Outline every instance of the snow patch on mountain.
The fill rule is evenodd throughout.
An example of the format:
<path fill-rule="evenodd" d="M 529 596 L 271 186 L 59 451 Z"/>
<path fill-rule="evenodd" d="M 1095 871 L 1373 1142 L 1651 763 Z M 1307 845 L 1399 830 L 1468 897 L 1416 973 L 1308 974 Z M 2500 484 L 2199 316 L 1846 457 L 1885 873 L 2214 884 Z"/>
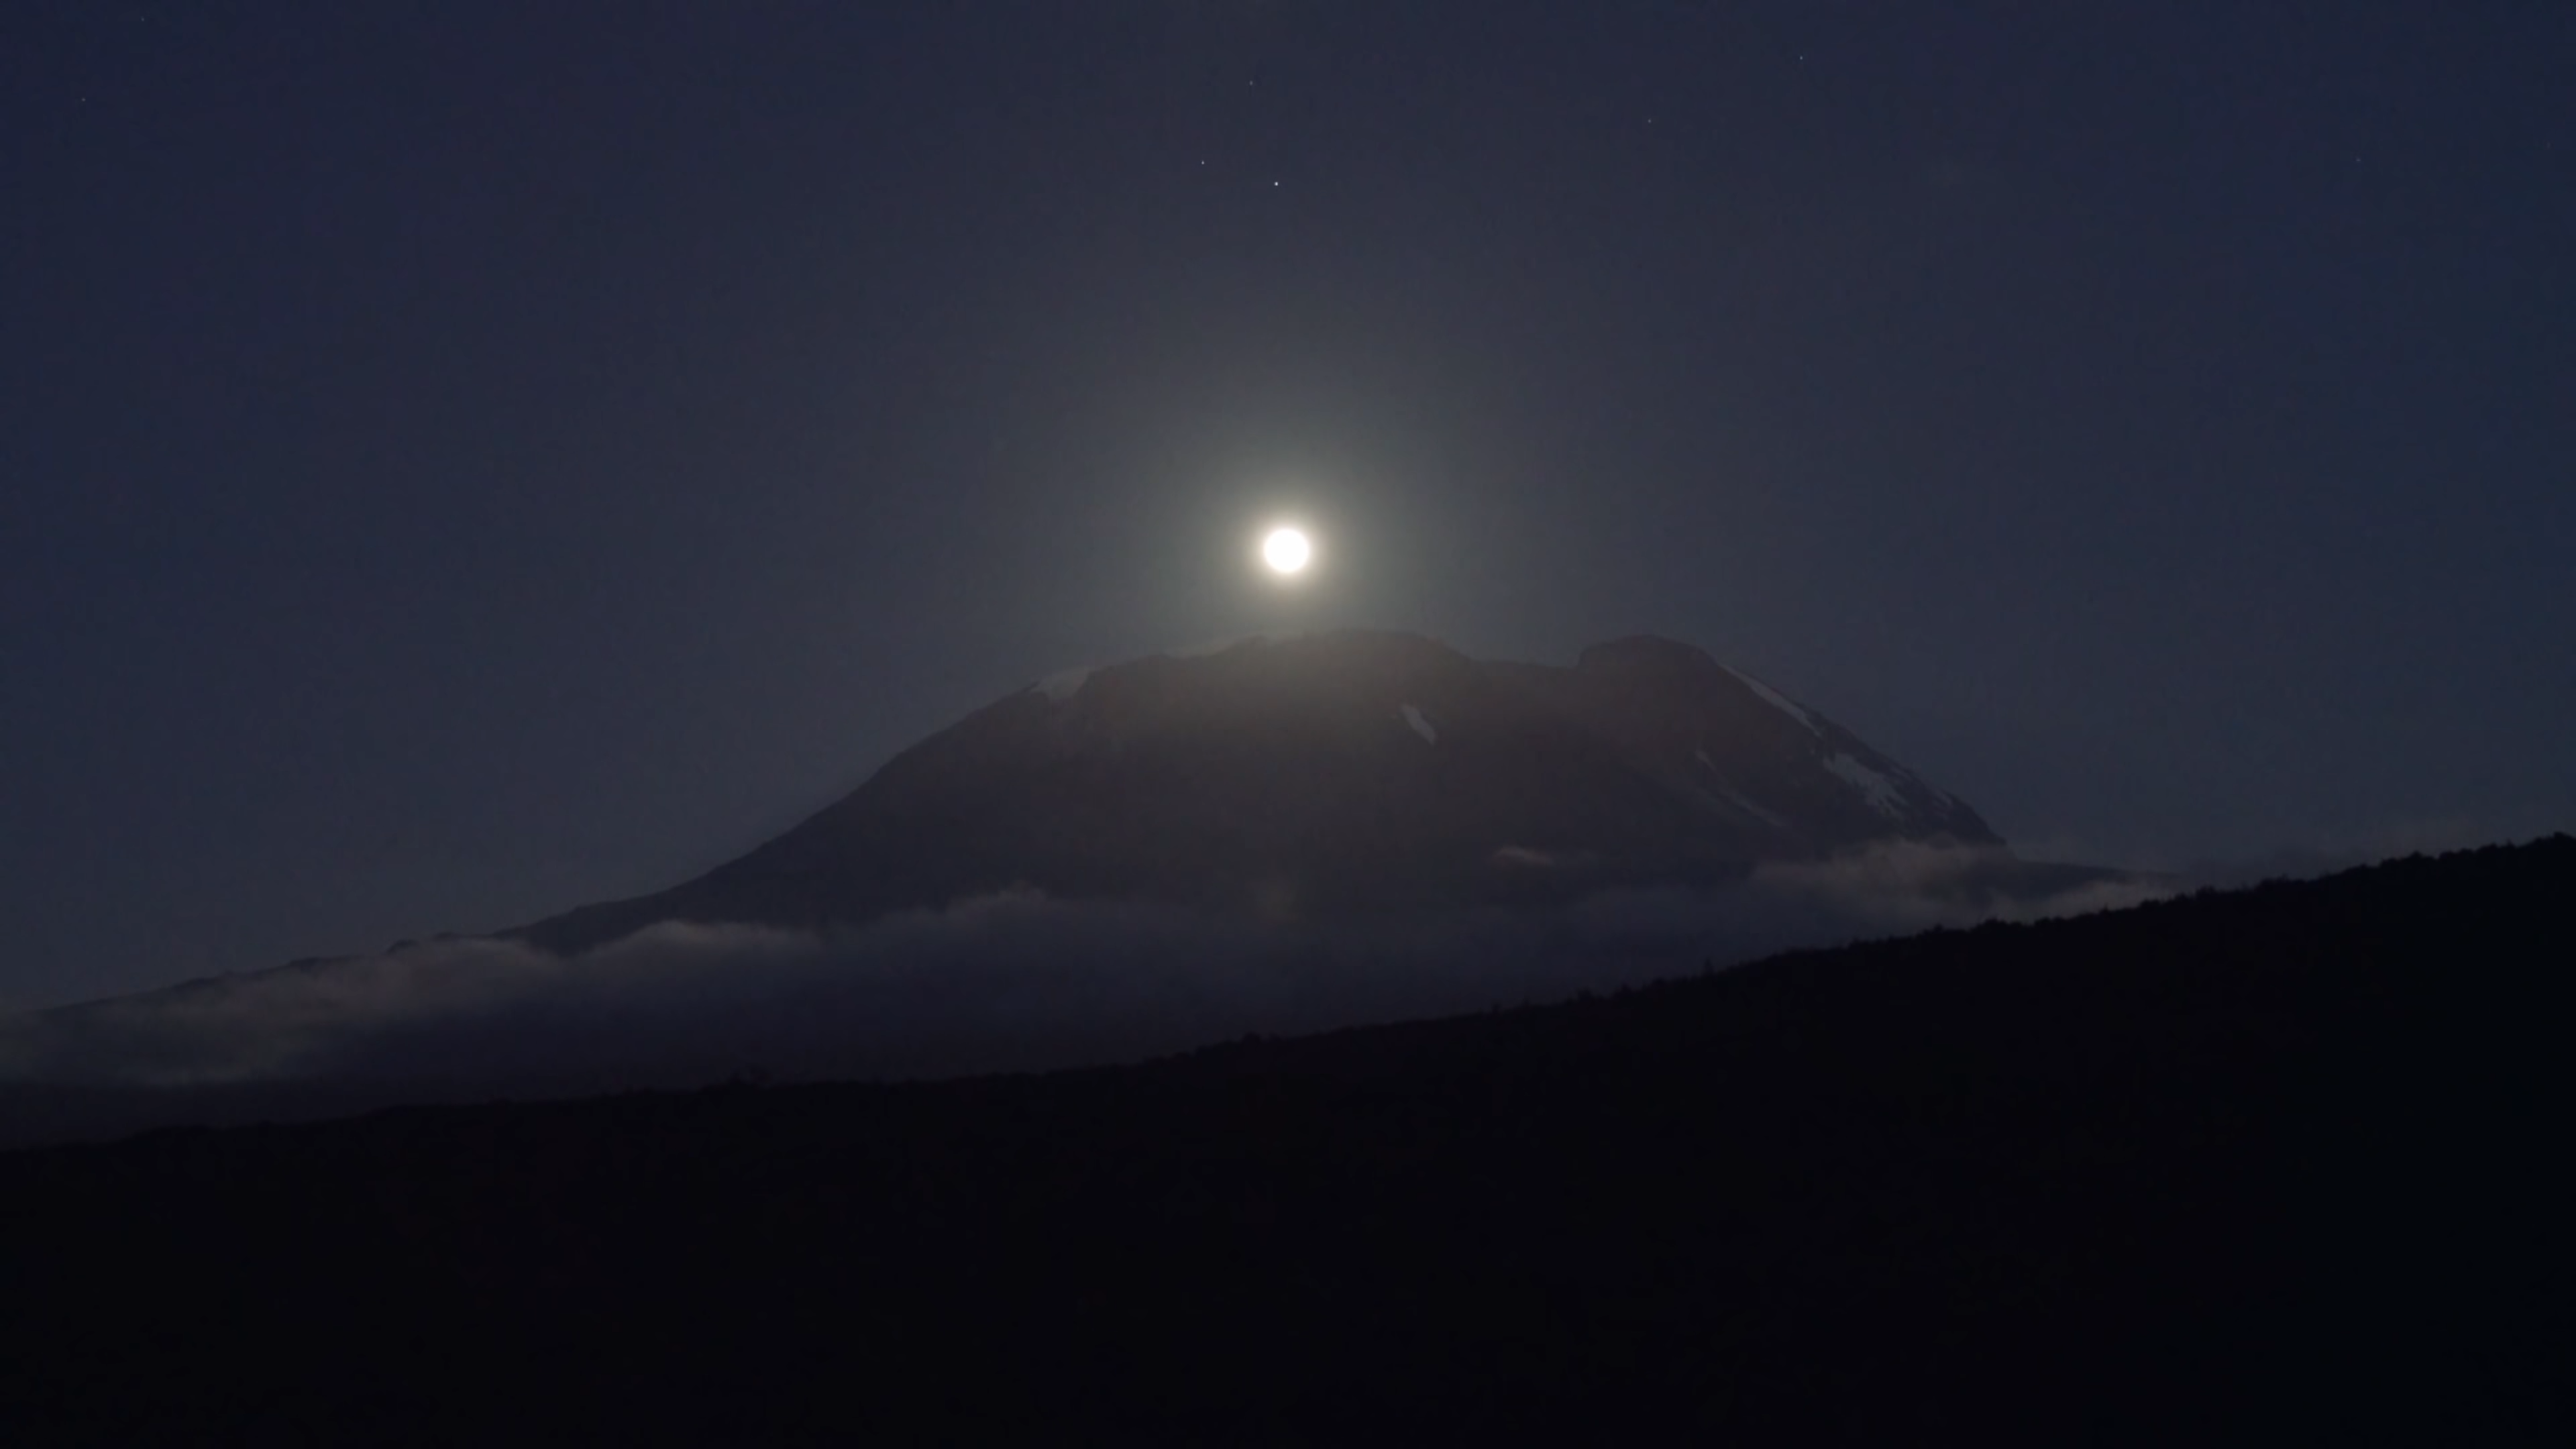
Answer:
<path fill-rule="evenodd" d="M 1698 762 L 1716 777 L 1716 782 L 1710 789 L 1715 799 L 1765 824 L 1778 829 L 1789 829 L 1788 822 L 1782 817 L 1747 798 L 1729 782 L 1703 747 L 1693 751 Z"/>
<path fill-rule="evenodd" d="M 1720 666 L 1764 701 L 1794 718 L 1811 732 L 1822 738 L 1823 730 L 1807 710 L 1763 683 L 1730 667 Z"/>
<path fill-rule="evenodd" d="M 1717 794 L 1725 803 L 1775 829 L 1786 830 L 1790 828 L 1786 819 L 1754 802 L 1730 785 L 1721 783 L 1717 788 Z"/>
<path fill-rule="evenodd" d="M 1931 796 L 1944 811 L 1954 808 L 1957 802 L 1954 796 L 1926 779 L 1900 762 L 1890 761 L 1889 765 L 1898 775 Z"/>
<path fill-rule="evenodd" d="M 1902 819 L 1907 810 L 1901 789 L 1885 775 L 1848 754 L 1837 753 L 1824 760 L 1825 768 L 1847 782 L 1873 807 L 1891 819 Z"/>
<path fill-rule="evenodd" d="M 1401 715 L 1407 725 L 1427 742 L 1437 744 L 1438 732 L 1433 724 L 1417 706 L 1408 703 L 1401 706 Z"/>
<path fill-rule="evenodd" d="M 1083 666 L 1059 671 L 1040 680 L 1032 687 L 1052 702 L 1061 703 L 1077 696 L 1090 676 L 1098 671 L 1099 666 Z"/>

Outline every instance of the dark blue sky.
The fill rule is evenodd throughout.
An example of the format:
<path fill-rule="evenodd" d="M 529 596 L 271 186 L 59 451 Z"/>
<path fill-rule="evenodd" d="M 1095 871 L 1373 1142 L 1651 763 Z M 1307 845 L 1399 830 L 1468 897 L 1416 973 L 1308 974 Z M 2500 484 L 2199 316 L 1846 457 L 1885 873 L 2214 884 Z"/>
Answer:
<path fill-rule="evenodd" d="M 1045 671 L 1258 629 L 1356 622 L 1426 631 L 1480 654 L 1547 659 L 1635 630 L 1685 637 L 1797 694 L 1966 797 L 2034 853 L 2156 865 L 2576 825 L 2576 8 L 2554 0 L 2003 4 L 1066 0 L 1015 4 L 17 4 L 0 13 L 0 917 L 0 1001 L 47 1002 L 449 929 L 489 929 L 691 874 L 789 824 L 928 731 Z M 1332 567 L 1292 598 L 1246 576 L 1247 530 L 1285 509 L 1324 529 Z"/>

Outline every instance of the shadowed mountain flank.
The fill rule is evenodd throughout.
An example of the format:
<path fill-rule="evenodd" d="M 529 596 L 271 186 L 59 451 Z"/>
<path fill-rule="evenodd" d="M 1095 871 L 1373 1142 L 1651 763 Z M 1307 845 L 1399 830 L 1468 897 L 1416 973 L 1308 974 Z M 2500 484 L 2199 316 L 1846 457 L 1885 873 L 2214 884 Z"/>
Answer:
<path fill-rule="evenodd" d="M 667 919 L 814 928 L 1018 888 L 1062 898 L 1152 901 L 1286 920 L 1389 908 L 1559 901 L 1606 888 L 1725 884 L 1759 862 L 1811 859 L 1902 840 L 2001 853 L 2002 842 L 1974 810 L 1814 711 L 1680 643 L 1643 637 L 1591 647 L 1572 668 L 1479 661 L 1425 638 L 1396 633 L 1347 632 L 1242 643 L 1189 657 L 1158 656 L 1060 675 L 995 702 L 900 754 L 857 790 L 777 839 L 690 882 L 644 897 L 578 909 L 509 933 L 556 951 L 585 948 Z"/>

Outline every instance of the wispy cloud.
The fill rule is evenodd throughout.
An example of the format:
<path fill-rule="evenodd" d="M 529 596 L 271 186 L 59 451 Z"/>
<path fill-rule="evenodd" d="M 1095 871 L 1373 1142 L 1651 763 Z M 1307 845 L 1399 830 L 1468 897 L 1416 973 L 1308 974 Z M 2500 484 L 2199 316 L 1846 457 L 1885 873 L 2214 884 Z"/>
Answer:
<path fill-rule="evenodd" d="M 1165 908 L 997 895 L 822 936 L 749 927 L 666 924 L 570 958 L 498 940 L 454 939 L 368 956 L 203 981 L 140 996 L 0 1018 L 0 1080 L 171 1086 L 290 1080 L 361 1080 L 587 1088 L 696 1084 L 747 1066 L 791 1076 L 909 1076 L 1040 1067 L 1148 1054 L 1255 1031 L 1276 1033 L 1538 1000 L 1776 952 L 2003 916 L 2021 918 L 2131 904 L 2157 892 L 2139 883 L 2087 883 L 2038 897 L 1996 894 L 1994 857 L 1901 846 L 1831 862 L 1768 867 L 1726 891 L 1615 891 L 1546 910 L 1458 910 L 1293 926 Z"/>

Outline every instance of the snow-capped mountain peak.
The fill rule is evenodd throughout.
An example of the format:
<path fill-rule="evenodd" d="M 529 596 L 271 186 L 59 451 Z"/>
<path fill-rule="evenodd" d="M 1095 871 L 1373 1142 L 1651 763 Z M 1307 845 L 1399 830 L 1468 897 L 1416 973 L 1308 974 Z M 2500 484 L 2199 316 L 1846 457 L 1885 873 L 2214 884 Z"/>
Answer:
<path fill-rule="evenodd" d="M 1622 885 L 1705 883 L 1735 878 L 1760 861 L 1810 859 L 1897 839 L 1997 849 L 2002 843 L 1973 811 L 1809 707 L 1683 643 L 1643 636 L 1592 646 L 1570 667 L 1477 660 L 1419 635 L 1349 632 L 1245 639 L 1211 649 L 1065 671 L 999 700 L 896 756 L 861 787 L 786 834 L 698 879 L 646 897 L 577 910 L 518 932 L 548 945 L 580 947 L 671 918 L 816 927 L 1018 887 L 1069 897 L 1130 898 L 1308 916 L 1386 907 L 1512 901 Z"/>

